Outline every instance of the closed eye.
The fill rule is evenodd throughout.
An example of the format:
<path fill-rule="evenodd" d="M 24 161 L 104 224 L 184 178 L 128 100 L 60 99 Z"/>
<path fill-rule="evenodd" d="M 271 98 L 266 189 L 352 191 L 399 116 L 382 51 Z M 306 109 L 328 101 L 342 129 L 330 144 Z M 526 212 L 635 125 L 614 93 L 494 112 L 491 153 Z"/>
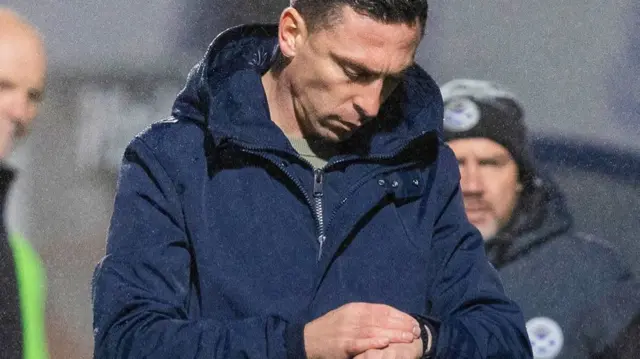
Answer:
<path fill-rule="evenodd" d="M 376 78 L 376 74 L 371 73 L 363 70 L 351 68 L 352 67 L 343 66 L 343 70 L 346 76 L 351 80 L 357 82 L 368 82 L 372 81 Z"/>
<path fill-rule="evenodd" d="M 13 88 L 13 86 L 11 82 L 4 80 L 0 80 L 0 91 L 3 90 L 8 90 L 12 88 Z"/>
<path fill-rule="evenodd" d="M 41 103 L 43 100 L 44 96 L 42 91 L 34 89 L 33 89 L 28 92 L 28 94 L 29 100 L 35 103 Z"/>

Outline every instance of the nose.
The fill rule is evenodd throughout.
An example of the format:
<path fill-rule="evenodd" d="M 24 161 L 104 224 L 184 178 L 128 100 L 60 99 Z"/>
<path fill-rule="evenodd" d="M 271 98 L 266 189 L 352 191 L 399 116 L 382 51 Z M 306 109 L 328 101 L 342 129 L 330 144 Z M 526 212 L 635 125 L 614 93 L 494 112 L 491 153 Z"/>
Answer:
<path fill-rule="evenodd" d="M 354 105 L 362 117 L 371 118 L 377 117 L 382 101 L 383 79 L 376 79 L 372 81 L 361 85 L 360 93 L 355 102 Z"/>
<path fill-rule="evenodd" d="M 23 96 L 17 92 L 6 94 L 8 96 L 3 96 L 2 103 L 1 105 L 5 116 L 7 116 L 10 120 L 18 122 L 22 122 L 27 119 L 30 108 L 30 102 L 27 96 Z"/>
<path fill-rule="evenodd" d="M 464 165 L 460 166 L 461 181 L 461 185 L 462 189 L 464 195 L 470 195 L 481 196 L 484 191 L 484 183 L 479 166 L 476 164 L 468 161 Z"/>

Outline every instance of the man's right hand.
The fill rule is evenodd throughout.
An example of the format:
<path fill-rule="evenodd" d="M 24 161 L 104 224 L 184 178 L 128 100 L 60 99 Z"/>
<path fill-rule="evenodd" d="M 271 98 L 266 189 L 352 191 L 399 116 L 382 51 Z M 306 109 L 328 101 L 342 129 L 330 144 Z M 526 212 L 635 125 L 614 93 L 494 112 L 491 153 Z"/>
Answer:
<path fill-rule="evenodd" d="M 409 343 L 420 337 L 420 328 L 418 322 L 411 316 L 392 307 L 381 304 L 359 303 L 349 303 L 322 316 L 307 324 L 304 329 L 304 339 L 307 358 L 312 359 L 324 359 L 328 358 L 343 359 L 351 358 L 370 349 L 379 349 L 387 347 L 390 343 Z"/>

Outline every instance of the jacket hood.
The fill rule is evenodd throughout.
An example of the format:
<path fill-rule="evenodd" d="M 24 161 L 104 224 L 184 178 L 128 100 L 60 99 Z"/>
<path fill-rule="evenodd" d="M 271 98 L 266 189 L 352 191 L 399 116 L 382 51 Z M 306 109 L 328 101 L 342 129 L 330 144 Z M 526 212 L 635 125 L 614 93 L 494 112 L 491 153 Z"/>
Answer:
<path fill-rule="evenodd" d="M 178 121 L 193 121 L 210 131 L 217 143 L 223 138 L 232 138 L 248 143 L 290 150 L 290 145 L 282 132 L 270 119 L 267 101 L 260 78 L 270 67 L 278 54 L 277 25 L 245 25 L 229 29 L 219 35 L 210 45 L 204 57 L 190 72 L 186 84 L 174 103 L 172 114 Z M 356 149 L 366 148 L 368 155 L 384 155 L 400 149 L 409 140 L 431 132 L 441 133 L 443 110 L 442 100 L 439 89 L 431 77 L 415 64 L 408 72 L 403 82 L 383 105 L 378 116 L 384 119 L 371 121 L 356 132 L 348 142 Z"/>

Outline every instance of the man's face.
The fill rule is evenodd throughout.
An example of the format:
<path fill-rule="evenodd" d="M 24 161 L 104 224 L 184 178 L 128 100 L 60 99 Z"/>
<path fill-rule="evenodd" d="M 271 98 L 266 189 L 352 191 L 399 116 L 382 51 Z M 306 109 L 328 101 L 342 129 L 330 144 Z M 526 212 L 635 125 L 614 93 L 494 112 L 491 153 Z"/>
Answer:
<path fill-rule="evenodd" d="M 413 64 L 415 53 L 421 38 L 421 29 L 419 24 L 412 26 L 405 24 L 384 24 L 360 14 L 345 6 L 342 10 L 342 19 L 326 27 L 319 27 L 297 41 L 296 52 L 290 63 L 291 85 L 294 109 L 304 135 L 332 142 L 337 142 L 347 139 L 364 123 L 377 115 L 381 105 L 402 79 L 404 71 Z"/>
<path fill-rule="evenodd" d="M 45 70 L 45 60 L 44 51 L 39 39 L 30 33 L 24 32 L 20 29 L 11 29 L 0 35 L 0 160 L 6 158 L 12 151 L 15 140 L 23 136 L 28 132 L 31 123 L 37 114 L 38 106 L 41 101 L 44 86 Z"/>
<path fill-rule="evenodd" d="M 518 199 L 522 187 L 519 181 L 517 164 L 505 147 L 491 140 L 484 138 L 469 138 L 449 141 L 448 144 L 454 152 L 459 164 L 461 176 L 461 185 L 466 213 L 471 223 L 478 228 L 485 240 L 490 240 L 505 226 L 510 219 Z"/>

